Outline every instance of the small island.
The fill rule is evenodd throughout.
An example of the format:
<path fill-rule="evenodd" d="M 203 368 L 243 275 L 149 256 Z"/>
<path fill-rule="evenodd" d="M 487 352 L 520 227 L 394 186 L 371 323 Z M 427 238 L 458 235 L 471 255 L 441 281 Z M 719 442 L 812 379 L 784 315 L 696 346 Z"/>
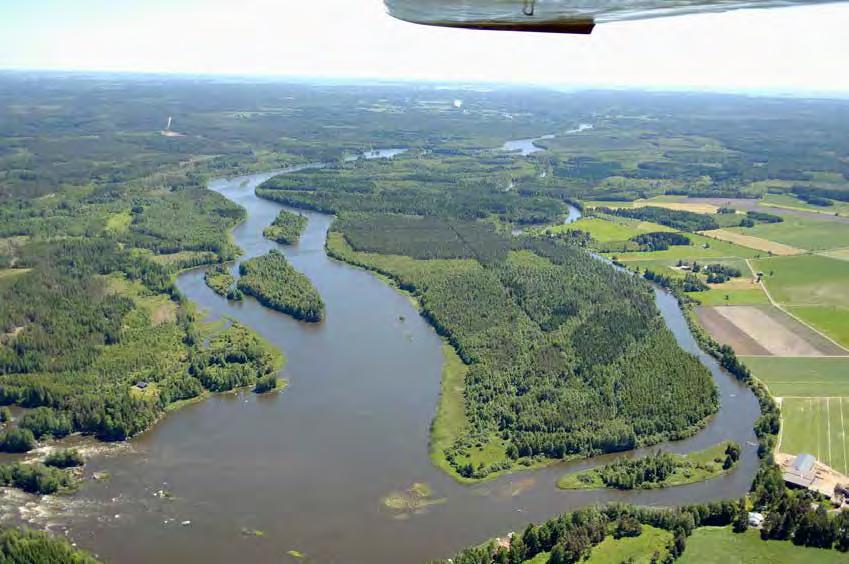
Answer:
<path fill-rule="evenodd" d="M 240 278 L 238 282 L 238 289 L 245 293 L 254 297 L 265 306 L 290 315 L 297 319 L 309 322 L 318 322 L 323 319 L 325 306 L 318 292 L 307 277 L 294 269 L 280 251 L 272 250 L 265 255 L 245 261 L 240 266 Z"/>
<path fill-rule="evenodd" d="M 207 286 L 217 294 L 231 300 L 239 300 L 243 299 L 243 294 L 238 288 L 234 287 L 235 279 L 229 272 L 224 265 L 220 264 L 208 269 L 204 275 L 204 280 Z"/>
<path fill-rule="evenodd" d="M 286 210 L 281 210 L 272 224 L 264 229 L 263 236 L 278 243 L 286 245 L 291 245 L 297 243 L 307 224 L 307 218 L 303 215 L 290 212 Z"/>
<path fill-rule="evenodd" d="M 630 459 L 622 459 L 610 464 L 584 471 L 566 474 L 557 481 L 558 489 L 591 489 L 610 488 L 623 490 L 660 488 L 683 485 L 707 480 L 718 477 L 735 467 L 739 459 L 741 451 L 739 444 L 732 441 L 725 441 L 704 450 L 683 455 L 666 453 L 658 451 L 645 457 Z"/>

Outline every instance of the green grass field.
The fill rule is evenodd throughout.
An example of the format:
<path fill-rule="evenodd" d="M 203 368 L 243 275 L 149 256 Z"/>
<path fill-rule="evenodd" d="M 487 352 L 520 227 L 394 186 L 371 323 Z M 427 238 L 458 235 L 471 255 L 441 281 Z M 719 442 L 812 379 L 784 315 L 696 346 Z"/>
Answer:
<path fill-rule="evenodd" d="M 811 306 L 816 305 L 829 305 L 849 307 L 849 262 L 817 255 L 799 255 L 801 256 L 777 257 L 750 261 L 754 268 L 765 273 L 764 281 L 773 298 L 778 302 L 785 305 Z"/>
<path fill-rule="evenodd" d="M 845 347 L 849 347 L 849 307 L 831 306 L 793 306 L 786 308 L 792 313 L 818 329 Z M 847 292 L 849 292 L 849 286 L 847 286 Z"/>
<path fill-rule="evenodd" d="M 743 361 L 756 377 L 766 383 L 772 395 L 778 397 L 832 397 L 843 396 L 849 399 L 849 357 L 841 358 L 792 358 L 770 357 L 743 357 Z"/>
<path fill-rule="evenodd" d="M 589 556 L 584 562 L 590 564 L 602 564 L 628 562 L 636 564 L 649 563 L 654 553 L 658 552 L 660 557 L 657 561 L 661 561 L 666 554 L 666 545 L 673 536 L 670 532 L 647 525 L 643 525 L 641 535 L 636 537 L 616 539 L 610 536 L 593 548 Z"/>
<path fill-rule="evenodd" d="M 689 292 L 687 295 L 699 301 L 702 305 L 709 306 L 734 305 L 765 305 L 769 304 L 768 298 L 761 288 L 755 288 L 754 289 L 738 290 L 713 289 L 701 292 Z"/>
<path fill-rule="evenodd" d="M 847 555 L 838 551 L 797 546 L 788 541 L 763 541 L 756 530 L 752 529 L 740 534 L 733 533 L 729 527 L 702 527 L 695 530 L 687 540 L 685 551 L 677 562 L 683 564 L 815 564 L 846 563 Z"/>
<path fill-rule="evenodd" d="M 773 298 L 795 315 L 802 319 L 845 346 L 849 346 L 849 261 L 841 260 L 818 255 L 801 255 L 803 256 L 777 257 L 751 261 L 754 268 L 765 273 L 764 282 Z"/>
<path fill-rule="evenodd" d="M 846 443 L 846 430 L 849 425 L 849 397 L 825 398 L 783 398 L 781 408 L 783 421 L 779 451 L 791 454 L 809 453 L 815 455 L 818 460 L 845 474 L 849 474 L 849 447 Z"/>
<path fill-rule="evenodd" d="M 802 249 L 813 250 L 822 250 L 849 247 L 849 224 L 835 221 L 830 221 L 824 217 L 822 220 L 791 216 L 785 216 L 783 222 L 770 224 L 764 223 L 758 224 L 751 228 L 731 228 L 731 230 L 747 235 L 758 237 Z"/>

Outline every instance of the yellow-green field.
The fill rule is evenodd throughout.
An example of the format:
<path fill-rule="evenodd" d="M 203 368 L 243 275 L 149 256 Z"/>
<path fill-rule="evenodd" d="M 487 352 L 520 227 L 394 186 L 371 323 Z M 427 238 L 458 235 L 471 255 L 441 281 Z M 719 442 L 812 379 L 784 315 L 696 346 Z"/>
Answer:
<path fill-rule="evenodd" d="M 846 432 L 849 427 L 849 397 L 831 397 L 809 398 L 785 397 L 780 404 L 783 421 L 779 448 L 780 452 L 791 454 L 811 453 L 820 461 L 845 474 L 849 474 L 849 447 L 846 443 Z"/>

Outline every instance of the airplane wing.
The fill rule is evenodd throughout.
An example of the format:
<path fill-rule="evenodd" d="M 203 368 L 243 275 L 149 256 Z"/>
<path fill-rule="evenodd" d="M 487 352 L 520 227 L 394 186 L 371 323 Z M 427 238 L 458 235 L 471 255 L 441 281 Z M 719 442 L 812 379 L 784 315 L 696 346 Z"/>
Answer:
<path fill-rule="evenodd" d="M 829 3 L 837 0 L 385 0 L 385 4 L 390 15 L 402 20 L 419 24 L 439 26 L 494 30 L 589 34 L 597 23 L 723 11 L 746 8 L 766 8 Z"/>

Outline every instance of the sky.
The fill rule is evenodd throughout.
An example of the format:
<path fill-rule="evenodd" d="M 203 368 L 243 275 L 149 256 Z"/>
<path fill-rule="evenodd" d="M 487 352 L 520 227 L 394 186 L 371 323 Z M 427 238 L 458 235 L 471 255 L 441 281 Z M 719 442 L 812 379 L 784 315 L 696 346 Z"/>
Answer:
<path fill-rule="evenodd" d="M 849 71 L 845 57 L 849 52 L 849 3 L 678 17 L 599 25 L 590 37 L 455 30 L 418 26 L 395 20 L 385 13 L 382 0 L 0 0 L 0 69 L 80 70 L 277 76 L 407 79 L 471 82 L 510 82 L 577 87 L 622 87 L 737 91 L 849 93 Z"/>

